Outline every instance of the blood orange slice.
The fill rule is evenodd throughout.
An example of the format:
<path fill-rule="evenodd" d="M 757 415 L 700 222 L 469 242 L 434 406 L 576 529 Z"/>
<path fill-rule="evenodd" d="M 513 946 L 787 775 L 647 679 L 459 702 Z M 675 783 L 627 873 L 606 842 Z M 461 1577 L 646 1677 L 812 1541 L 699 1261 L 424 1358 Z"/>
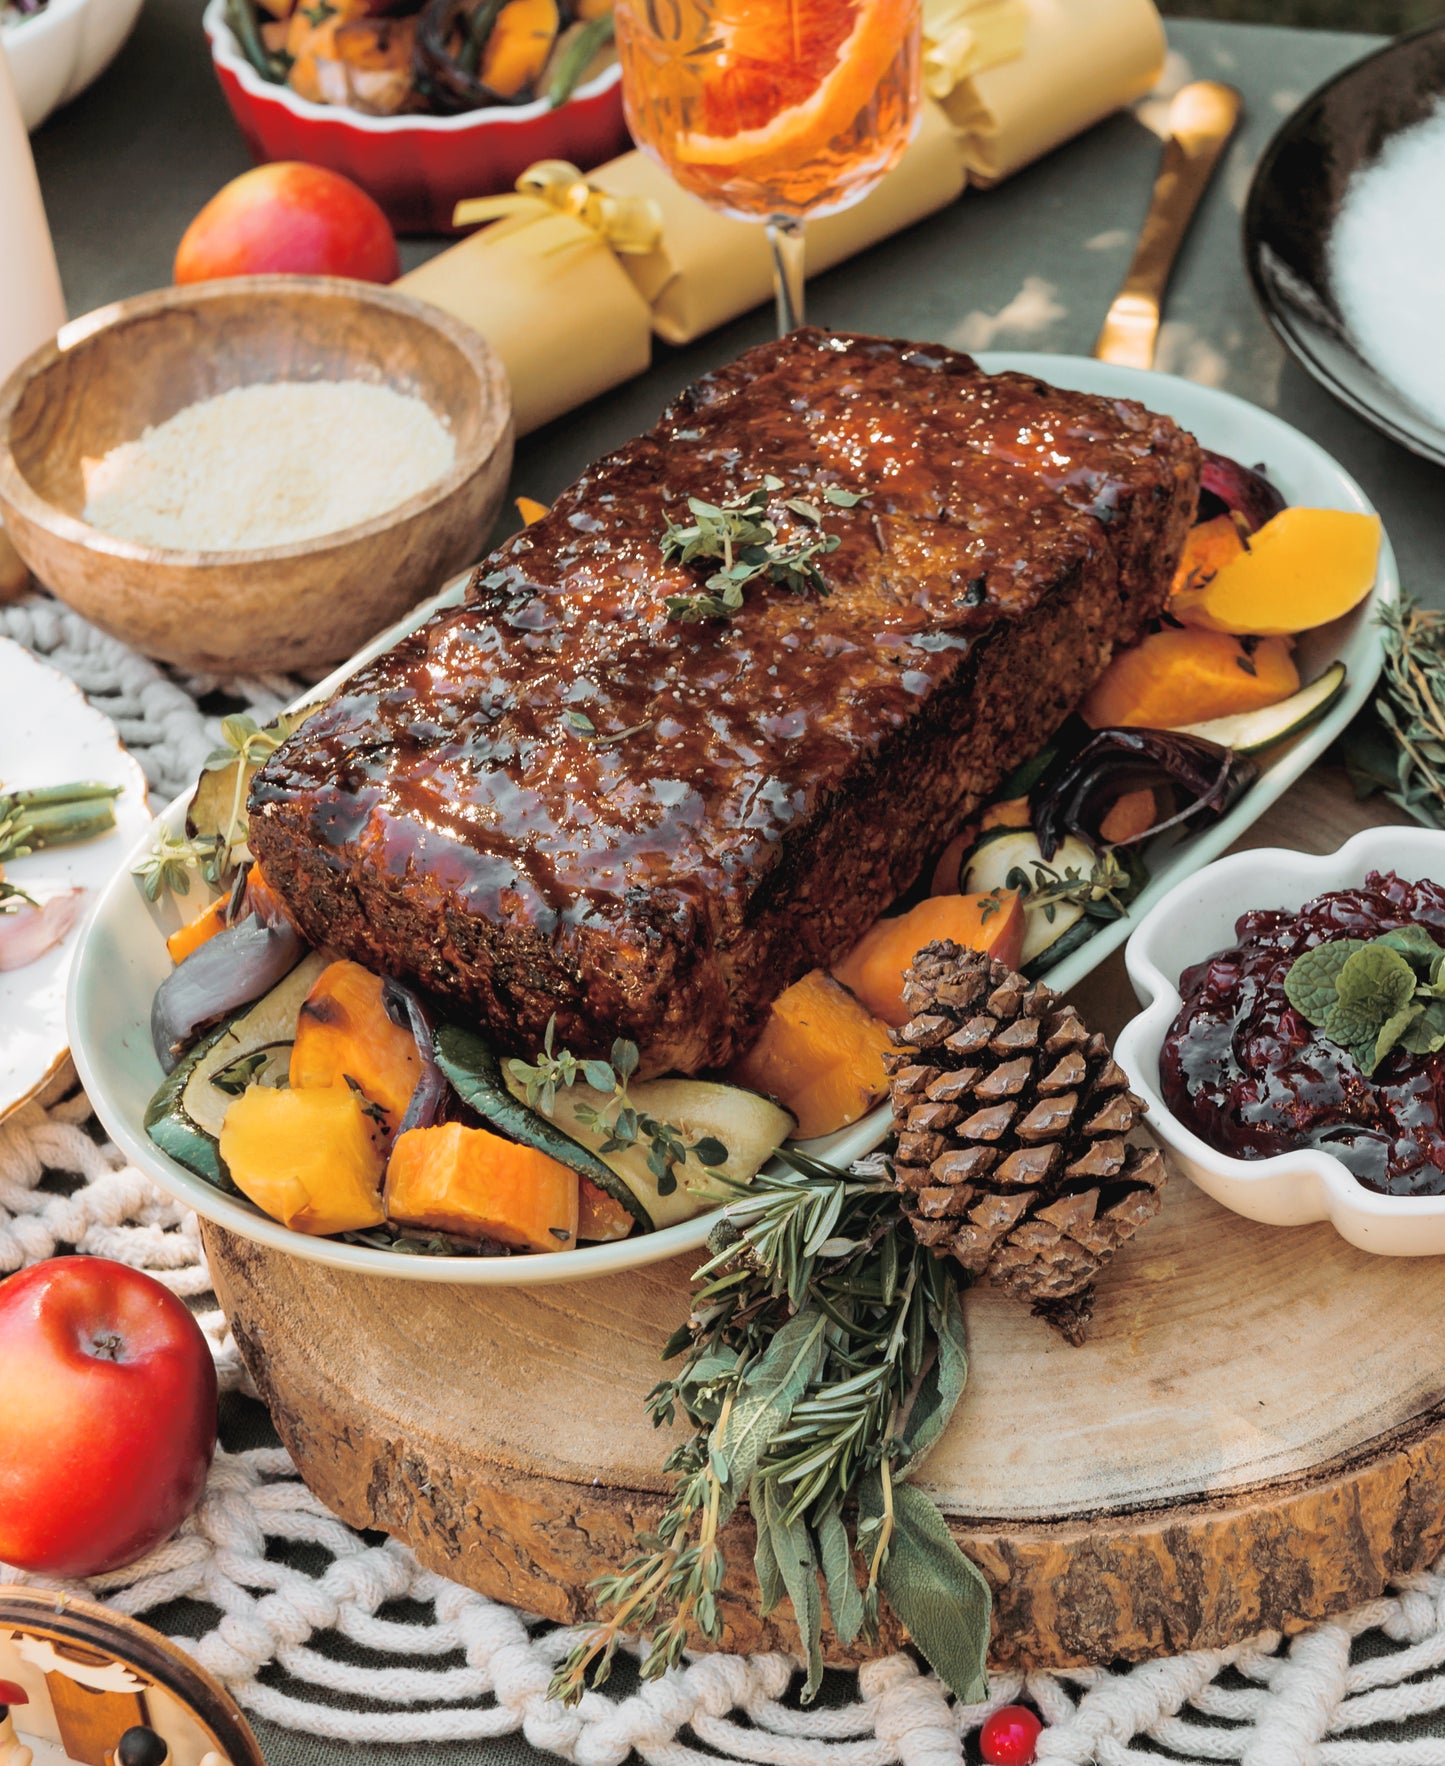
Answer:
<path fill-rule="evenodd" d="M 802 164 L 850 129 L 906 43 L 918 17 L 917 0 L 843 0 L 830 4 L 807 4 L 805 0 L 748 0 L 734 20 L 716 22 L 713 39 L 718 45 L 716 64 L 706 77 L 698 127 L 679 136 L 672 152 L 680 163 L 735 167 L 762 160 L 773 166 Z"/>

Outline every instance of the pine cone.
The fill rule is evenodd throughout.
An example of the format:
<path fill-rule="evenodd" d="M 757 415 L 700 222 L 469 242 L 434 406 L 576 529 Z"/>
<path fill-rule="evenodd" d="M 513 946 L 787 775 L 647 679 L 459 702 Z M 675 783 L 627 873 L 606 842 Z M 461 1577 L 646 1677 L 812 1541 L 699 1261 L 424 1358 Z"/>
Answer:
<path fill-rule="evenodd" d="M 1158 1150 L 1126 1142 L 1144 1113 L 1102 1035 L 1089 1033 L 1072 1006 L 988 956 L 944 941 L 920 950 L 905 981 L 904 1000 L 914 1017 L 891 1035 L 896 1050 L 885 1057 L 899 1139 L 894 1161 L 896 1179 L 919 1241 L 956 1258 L 974 1275 L 985 1274 L 1056 1324 L 1072 1341 L 1081 1341 L 1092 1304 L 1090 1285 L 1121 1244 L 1158 1209 L 1165 1168 Z"/>

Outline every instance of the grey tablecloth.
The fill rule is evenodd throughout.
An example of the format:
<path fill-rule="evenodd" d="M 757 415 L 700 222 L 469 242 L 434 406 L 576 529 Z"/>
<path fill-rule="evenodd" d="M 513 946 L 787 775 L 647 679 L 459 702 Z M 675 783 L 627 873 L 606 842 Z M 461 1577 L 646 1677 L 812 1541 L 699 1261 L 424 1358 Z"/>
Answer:
<path fill-rule="evenodd" d="M 823 277 L 810 289 L 810 315 L 824 324 L 987 347 L 1087 353 L 1125 265 L 1157 165 L 1158 141 L 1134 119 L 1121 115 L 994 192 L 969 194 L 948 212 Z M 1335 452 L 1384 511 L 1407 585 L 1424 600 L 1442 601 L 1445 475 L 1381 437 L 1340 407 L 1284 357 L 1249 295 L 1240 260 L 1239 214 L 1252 166 L 1278 121 L 1317 83 L 1373 45 L 1363 36 L 1175 21 L 1169 29 L 1174 54 L 1195 74 L 1224 78 L 1244 90 L 1247 117 L 1180 259 L 1158 365 L 1267 404 Z M 196 0 L 148 0 L 137 33 L 110 73 L 89 93 L 49 122 L 33 142 L 72 314 L 166 282 L 180 232 L 201 203 L 249 162 L 210 71 Z M 590 460 L 649 423 L 676 387 L 770 333 L 772 314 L 761 310 L 683 351 L 662 350 L 651 372 L 621 391 L 527 438 L 518 449 L 514 489 L 547 500 Z M 262 1743 L 271 1766 L 330 1766 L 358 1751 L 260 1726 Z M 439 1766 L 515 1766 L 544 1759 L 518 1737 L 502 1742 L 426 1749 Z M 237 1399 L 225 1419 L 232 1445 L 257 1445 L 268 1427 L 258 1407 Z M 438 248 L 440 241 L 409 241 L 403 249 L 408 268 Z M 417 1749 L 373 1748 L 367 1759 L 418 1758 Z M 1407 1729 L 1420 1743 L 1439 1726 L 1424 1721 Z M 184 1613 L 147 1615 L 178 1627 Z"/>

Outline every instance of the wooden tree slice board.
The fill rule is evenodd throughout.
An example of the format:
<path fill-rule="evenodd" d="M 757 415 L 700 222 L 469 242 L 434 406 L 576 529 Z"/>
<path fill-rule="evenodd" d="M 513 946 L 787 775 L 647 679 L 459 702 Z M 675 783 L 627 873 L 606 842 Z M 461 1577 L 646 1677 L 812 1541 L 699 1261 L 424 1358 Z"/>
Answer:
<path fill-rule="evenodd" d="M 921 1478 L 995 1588 L 995 1665 L 1061 1666 L 1227 1645 L 1264 1628 L 1293 1628 L 1377 1595 L 1391 1576 L 1425 1566 L 1445 1548 L 1445 1261 L 1372 1257 L 1347 1245 L 1328 1226 L 1270 1229 L 1231 1214 L 1176 1177 L 1161 1213 L 1120 1256 L 1102 1285 L 1089 1343 L 1073 1350 L 1016 1304 L 984 1287 L 966 1297 L 972 1373 L 965 1400 Z M 204 1234 L 218 1290 L 251 1373 L 308 1485 L 347 1521 L 405 1538 L 425 1563 L 492 1596 L 561 1621 L 591 1613 L 590 1579 L 618 1566 L 661 1511 L 666 1440 L 646 1419 L 641 1400 L 659 1377 L 658 1347 L 685 1313 L 692 1257 L 602 1282 L 490 1291 L 376 1280 L 303 1264 L 207 1225 Z M 1317 776 L 1290 793 L 1258 840 L 1328 851 L 1367 821 L 1332 775 Z M 746 1513 L 729 1525 L 725 1649 L 797 1649 L 787 1616 L 760 1617 Z M 1134 1008 L 1117 961 L 1075 994 L 1087 1017 L 1111 1029 Z M 890 1620 L 879 1647 L 896 1648 L 902 1634 Z M 834 1643 L 830 1660 L 857 1660 Z"/>

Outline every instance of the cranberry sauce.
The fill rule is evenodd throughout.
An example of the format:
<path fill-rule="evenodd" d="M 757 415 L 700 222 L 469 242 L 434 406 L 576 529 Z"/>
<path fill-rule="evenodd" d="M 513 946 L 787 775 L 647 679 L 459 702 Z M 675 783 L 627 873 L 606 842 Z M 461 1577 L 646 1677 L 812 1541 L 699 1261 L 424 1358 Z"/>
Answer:
<path fill-rule="evenodd" d="M 1283 983 L 1295 959 L 1313 946 L 1347 937 L 1372 938 L 1392 929 L 1418 923 L 1445 947 L 1445 888 L 1430 881 L 1407 882 L 1391 873 L 1369 873 L 1363 887 L 1324 894 L 1295 912 L 1247 911 L 1235 924 L 1237 944 L 1186 970 L 1178 982 L 1183 1003 L 1160 1052 L 1161 1091 L 1172 1112 L 1212 1147 L 1237 1158 L 1260 1159 L 1297 1147 L 1316 1147 L 1334 1154 L 1367 1188 L 1394 1195 L 1445 1195 L 1445 1053 L 1418 1057 L 1396 1048 L 1366 1077 L 1346 1049 L 1333 1043 L 1288 1004 Z"/>

